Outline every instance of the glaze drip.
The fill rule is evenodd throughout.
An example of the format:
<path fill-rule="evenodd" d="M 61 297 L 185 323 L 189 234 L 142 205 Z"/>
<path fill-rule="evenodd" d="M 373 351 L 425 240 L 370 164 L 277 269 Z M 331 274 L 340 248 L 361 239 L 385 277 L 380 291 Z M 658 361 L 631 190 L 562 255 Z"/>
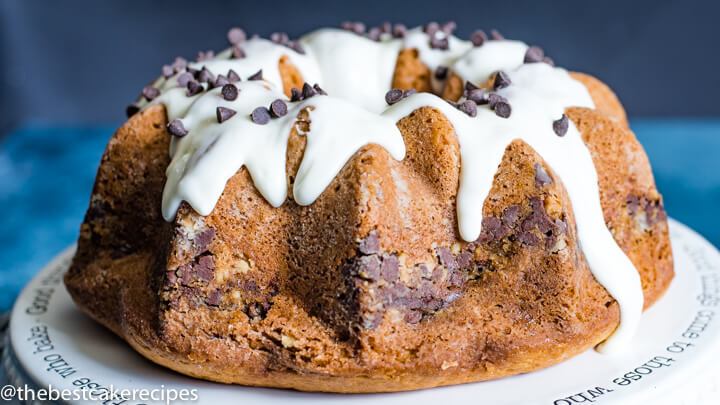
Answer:
<path fill-rule="evenodd" d="M 185 89 L 178 86 L 176 76 L 155 82 L 162 94 L 143 106 L 160 103 L 165 104 L 169 120 L 180 118 L 188 131 L 187 136 L 172 139 L 170 154 L 172 158 L 163 195 L 163 217 L 172 221 L 181 202 L 186 200 L 201 216 L 210 214 L 230 178 L 242 167 L 247 168 L 257 188 L 272 206 L 280 206 L 288 198 L 285 167 L 287 140 L 299 112 L 308 108 L 311 123 L 306 148 L 293 189 L 293 197 L 298 204 L 311 204 L 323 191 L 355 152 L 366 144 L 373 143 L 385 147 L 396 160 L 404 157 L 405 147 L 396 123 L 420 107 L 432 107 L 443 113 L 453 125 L 460 145 L 461 171 L 457 202 L 457 213 L 460 236 L 467 241 L 477 240 L 482 228 L 482 208 L 507 145 L 516 139 L 522 139 L 537 151 L 560 178 L 568 191 L 575 215 L 579 241 L 593 275 L 620 304 L 621 325 L 598 349 L 612 352 L 625 346 L 635 331 L 643 307 L 643 296 L 638 273 L 606 227 L 600 202 L 597 176 L 591 156 L 575 126 L 570 122 L 566 135 L 558 137 L 553 130 L 553 122 L 561 118 L 568 106 L 595 107 L 585 87 L 571 78 L 565 70 L 542 63 L 522 64 L 529 46 L 519 41 L 491 40 L 478 47 L 449 35 L 447 50 L 430 48 L 428 35 L 418 28 L 408 31 L 404 38 L 396 39 L 386 35 L 375 41 L 341 30 L 325 29 L 314 32 L 300 39 L 305 55 L 263 39 L 251 39 L 239 45 L 248 57 L 230 60 L 230 51 L 223 52 L 214 60 L 191 64 L 194 69 L 206 67 L 218 75 L 232 69 L 244 78 L 262 68 L 265 81 L 237 82 L 240 93 L 235 101 L 224 100 L 216 88 L 188 98 Z M 445 65 L 462 78 L 480 86 L 496 71 L 506 71 L 513 83 L 496 91 L 513 105 L 509 118 L 498 117 L 487 105 L 478 106 L 476 115 L 472 118 L 432 93 L 413 94 L 388 107 L 383 97 L 390 88 L 398 52 L 406 48 L 418 49 L 420 59 L 430 70 Z M 300 102 L 289 103 L 287 116 L 271 120 L 267 125 L 255 125 L 249 118 L 250 111 L 280 98 L 284 100 L 278 62 L 282 56 L 288 56 L 307 82 L 320 84 L 331 96 L 316 96 Z M 220 125 L 214 117 L 217 106 L 234 109 L 238 113 Z M 432 84 L 438 92 L 444 83 L 436 81 Z"/>

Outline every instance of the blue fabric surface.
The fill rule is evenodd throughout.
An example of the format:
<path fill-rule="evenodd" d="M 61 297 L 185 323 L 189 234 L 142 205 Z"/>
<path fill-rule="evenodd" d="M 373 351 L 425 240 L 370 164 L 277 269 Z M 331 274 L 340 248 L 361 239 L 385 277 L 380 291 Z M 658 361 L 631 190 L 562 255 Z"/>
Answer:
<path fill-rule="evenodd" d="M 22 287 L 46 262 L 75 240 L 87 205 L 96 170 L 106 143 L 114 129 L 109 127 L 89 128 L 44 128 L 32 127 L 15 131 L 0 141 L 0 210 L 5 216 L 0 224 L 0 311 L 9 309 Z M 650 156 L 659 190 L 663 193 L 667 210 L 670 215 L 698 231 L 716 245 L 720 244 L 720 219 L 716 213 L 716 207 L 720 205 L 720 176 L 718 158 L 720 150 L 720 120 L 656 119 L 635 119 L 630 124 Z"/>

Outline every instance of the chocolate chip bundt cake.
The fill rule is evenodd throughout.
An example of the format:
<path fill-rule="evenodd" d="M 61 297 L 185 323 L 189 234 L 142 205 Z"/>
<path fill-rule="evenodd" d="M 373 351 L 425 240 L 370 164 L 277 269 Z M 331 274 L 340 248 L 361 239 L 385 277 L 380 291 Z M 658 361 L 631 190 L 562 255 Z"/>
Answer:
<path fill-rule="evenodd" d="M 623 108 L 609 88 L 591 76 L 558 68 L 538 47 L 475 31 L 468 42 L 453 36 L 454 23 L 410 29 L 389 23 L 366 31 L 361 23 L 346 23 L 342 29 L 321 29 L 292 42 L 285 34 L 249 38 L 237 27 L 227 34 L 232 47 L 216 55 L 201 52 L 194 63 L 177 58 L 128 110 L 130 118 L 112 137 L 103 156 L 66 285 L 77 305 L 152 361 L 190 376 L 227 383 L 335 392 L 399 391 L 487 380 L 541 369 L 596 346 L 601 351 L 621 350 L 632 337 L 642 312 L 663 294 L 674 275 L 666 215 L 644 151 L 629 128 Z"/>

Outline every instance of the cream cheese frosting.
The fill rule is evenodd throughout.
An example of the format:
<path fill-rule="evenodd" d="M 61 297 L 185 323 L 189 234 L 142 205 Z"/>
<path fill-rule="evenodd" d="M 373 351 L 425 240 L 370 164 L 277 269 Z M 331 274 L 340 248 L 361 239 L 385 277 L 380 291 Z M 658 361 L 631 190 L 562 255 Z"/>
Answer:
<path fill-rule="evenodd" d="M 408 31 L 402 39 L 383 34 L 378 42 L 344 30 L 321 29 L 299 39 L 305 54 L 265 39 L 253 38 L 238 44 L 247 57 L 233 60 L 228 49 L 214 59 L 190 64 L 193 69 L 205 68 L 218 75 L 232 70 L 244 79 L 262 68 L 263 80 L 236 82 L 240 95 L 233 101 L 224 100 L 219 87 L 188 97 L 176 76 L 158 79 L 154 84 L 162 93 L 150 102 L 141 102 L 142 108 L 159 103 L 165 105 L 169 120 L 180 119 L 187 130 L 187 136 L 173 138 L 170 150 L 172 160 L 166 172 L 167 180 L 163 194 L 162 212 L 165 220 L 172 221 L 182 201 L 187 201 L 201 216 L 210 214 L 231 177 L 243 167 L 247 168 L 257 189 L 272 206 L 280 206 L 287 200 L 286 167 L 287 141 L 299 111 L 309 110 L 310 129 L 302 134 L 307 137 L 307 144 L 291 195 L 298 204 L 308 205 L 318 198 L 355 152 L 367 144 L 379 144 L 398 160 L 404 159 L 405 145 L 396 123 L 421 107 L 432 107 L 443 113 L 454 127 L 460 147 L 461 168 L 457 204 L 457 216 L 460 235 L 466 241 L 475 241 L 482 231 L 482 206 L 490 191 L 494 177 L 508 144 L 517 139 L 523 140 L 538 152 L 561 180 L 568 192 L 575 214 L 578 239 L 590 268 L 595 277 L 620 304 L 621 324 L 597 349 L 609 352 L 621 350 L 634 335 L 643 307 L 643 294 L 638 273 L 606 227 L 600 202 L 597 176 L 591 156 L 575 126 L 570 121 L 567 133 L 560 138 L 553 130 L 553 122 L 562 117 L 567 107 L 595 107 L 584 85 L 571 78 L 566 70 L 543 63 L 523 63 L 529 46 L 519 41 L 491 40 L 479 47 L 440 31 L 433 34 L 447 40 L 447 50 L 429 46 L 431 37 L 419 27 Z M 383 96 L 390 88 L 398 53 L 403 49 L 418 49 L 420 60 L 429 68 L 446 67 L 462 78 L 476 85 L 486 82 L 495 72 L 505 71 L 512 83 L 495 91 L 512 105 L 512 114 L 506 118 L 500 117 L 486 105 L 478 105 L 476 115 L 469 116 L 433 93 L 412 94 L 388 107 Z M 285 55 L 298 69 L 306 82 L 319 84 L 330 94 L 289 103 L 287 115 L 273 119 L 266 125 L 259 125 L 250 120 L 250 114 L 257 106 L 267 106 L 275 99 L 288 100 L 283 93 L 278 61 Z M 216 107 L 227 107 L 238 113 L 221 124 L 216 118 Z M 433 86 L 438 92 L 443 84 L 435 79 Z"/>

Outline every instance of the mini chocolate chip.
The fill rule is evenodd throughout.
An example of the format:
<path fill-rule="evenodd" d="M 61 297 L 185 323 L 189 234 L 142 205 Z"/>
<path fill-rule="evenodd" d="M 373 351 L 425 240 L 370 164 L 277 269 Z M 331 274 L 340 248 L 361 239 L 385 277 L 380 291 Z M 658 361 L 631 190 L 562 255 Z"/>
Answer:
<path fill-rule="evenodd" d="M 476 30 L 471 34 L 470 39 L 471 43 L 476 47 L 482 46 L 488 39 L 487 34 L 482 30 Z"/>
<path fill-rule="evenodd" d="M 126 114 L 128 118 L 140 111 L 140 109 L 137 105 L 133 104 L 131 104 L 126 107 Z"/>
<path fill-rule="evenodd" d="M 543 63 L 545 63 L 551 66 L 555 66 L 555 64 L 552 58 L 546 56 L 546 57 L 543 58 Z"/>
<path fill-rule="evenodd" d="M 372 254 L 376 254 L 380 252 L 379 236 L 377 230 L 372 230 L 374 231 L 370 231 L 366 237 L 360 241 L 358 249 L 362 253 L 368 255 Z"/>
<path fill-rule="evenodd" d="M 244 50 L 237 45 L 234 45 L 232 48 L 232 57 L 235 59 L 241 59 L 246 57 Z"/>
<path fill-rule="evenodd" d="M 380 39 L 381 32 L 380 28 L 376 27 L 374 27 L 369 30 L 367 34 L 367 38 L 374 41 L 379 41 Z"/>
<path fill-rule="evenodd" d="M 287 105 L 284 101 L 280 99 L 275 99 L 270 105 L 269 111 L 273 117 L 278 118 L 286 115 L 288 110 L 287 109 Z"/>
<path fill-rule="evenodd" d="M 504 88 L 508 86 L 512 83 L 509 77 L 506 72 L 502 71 L 498 71 L 495 76 L 493 87 L 496 90 Z"/>
<path fill-rule="evenodd" d="M 300 54 L 305 54 L 305 50 L 303 46 L 297 41 L 292 41 L 288 46 L 290 47 L 289 48 Z"/>
<path fill-rule="evenodd" d="M 222 88 L 221 93 L 224 99 L 228 101 L 232 101 L 238 98 L 238 90 L 236 86 L 232 84 L 225 84 Z"/>
<path fill-rule="evenodd" d="M 163 65 L 162 68 L 162 75 L 166 78 L 168 78 L 174 75 L 175 73 L 175 71 L 173 67 L 169 65 Z"/>
<path fill-rule="evenodd" d="M 326 93 L 317 83 L 313 85 L 313 89 L 315 90 L 318 95 L 327 95 L 327 91 Z"/>
<path fill-rule="evenodd" d="M 267 108 L 263 107 L 257 107 L 252 111 L 251 116 L 252 121 L 257 124 L 261 125 L 265 125 L 270 121 L 271 117 L 270 113 Z"/>
<path fill-rule="evenodd" d="M 552 179 L 548 173 L 543 166 L 539 163 L 535 163 L 534 167 L 535 173 L 535 181 L 536 187 L 540 188 L 548 184 L 552 184 Z"/>
<path fill-rule="evenodd" d="M 301 101 L 302 99 L 302 94 L 300 90 L 296 88 L 292 88 L 291 91 L 291 97 L 290 101 L 293 102 Z"/>
<path fill-rule="evenodd" d="M 392 30 L 392 25 L 391 23 L 386 21 L 387 22 L 383 22 L 380 27 L 381 33 L 390 34 Z"/>
<path fill-rule="evenodd" d="M 200 253 L 204 252 L 215 236 L 216 232 L 214 228 L 208 228 L 196 234 L 194 239 L 194 243 L 197 249 Z"/>
<path fill-rule="evenodd" d="M 186 72 L 191 73 L 193 76 L 193 78 L 197 78 L 196 77 L 199 72 L 200 71 L 189 66 L 188 66 L 184 69 L 186 69 Z"/>
<path fill-rule="evenodd" d="M 149 101 L 151 101 L 160 95 L 160 90 L 152 86 L 145 86 L 142 91 L 142 95 Z"/>
<path fill-rule="evenodd" d="M 236 27 L 234 27 L 229 30 L 227 34 L 227 38 L 230 44 L 235 45 L 245 41 L 247 37 L 246 33 L 243 29 Z"/>
<path fill-rule="evenodd" d="M 458 109 L 466 114 L 471 117 L 475 117 L 477 114 L 477 106 L 475 102 L 470 100 L 467 100 L 459 104 Z"/>
<path fill-rule="evenodd" d="M 448 50 L 449 46 L 449 42 L 447 37 L 438 38 L 438 37 L 433 35 L 430 40 L 430 47 L 434 49 Z"/>
<path fill-rule="evenodd" d="M 202 83 L 204 82 L 209 84 L 214 82 L 215 78 L 214 74 L 204 66 L 203 66 L 197 76 L 197 80 Z"/>
<path fill-rule="evenodd" d="M 503 224 L 508 227 L 511 228 L 515 226 L 520 214 L 521 209 L 520 205 L 515 204 L 507 207 L 504 209 L 500 219 Z"/>
<path fill-rule="evenodd" d="M 396 88 L 394 88 L 387 92 L 385 96 L 385 100 L 387 104 L 392 105 L 396 103 L 402 99 L 403 97 L 403 90 Z"/>
<path fill-rule="evenodd" d="M 435 78 L 439 80 L 444 80 L 446 79 L 448 75 L 448 71 L 449 71 L 447 66 L 442 66 L 442 65 L 437 67 L 434 73 Z"/>
<path fill-rule="evenodd" d="M 440 30 L 440 26 L 437 22 L 433 21 L 431 21 L 424 26 L 423 31 L 428 35 L 432 37 Z"/>
<path fill-rule="evenodd" d="M 490 33 L 490 37 L 494 40 L 504 40 L 505 38 L 498 30 L 494 29 L 492 29 Z"/>
<path fill-rule="evenodd" d="M 405 25 L 401 24 L 395 24 L 392 29 L 392 36 L 395 38 L 403 38 L 406 36 L 407 32 L 407 28 Z"/>
<path fill-rule="evenodd" d="M 240 76 L 233 70 L 231 68 L 228 72 L 227 76 L 228 80 L 232 83 L 241 81 L 241 80 Z"/>
<path fill-rule="evenodd" d="M 488 96 L 486 92 L 482 89 L 475 89 L 470 91 L 469 91 L 466 97 L 467 99 L 472 101 L 478 105 L 488 104 Z"/>
<path fill-rule="evenodd" d="M 510 104 L 504 101 L 499 101 L 495 106 L 494 110 L 496 115 L 503 118 L 508 118 L 511 114 L 511 108 Z"/>
<path fill-rule="evenodd" d="M 561 137 L 565 135 L 568 132 L 569 122 L 568 118 L 564 113 L 561 118 L 557 120 L 553 121 L 553 129 L 556 134 Z"/>
<path fill-rule="evenodd" d="M 275 32 L 270 35 L 270 39 L 271 41 L 282 45 L 286 45 L 289 41 L 289 37 L 288 37 L 287 33 L 281 32 Z"/>
<path fill-rule="evenodd" d="M 237 113 L 237 111 L 225 107 L 219 106 L 216 110 L 216 116 L 218 123 L 222 123 L 226 121 L 232 117 Z"/>
<path fill-rule="evenodd" d="M 473 90 L 477 89 L 479 88 L 472 83 L 468 81 L 466 81 L 463 96 L 465 96 L 467 99 L 467 95 Z"/>
<path fill-rule="evenodd" d="M 412 88 L 411 88 L 404 91 L 403 92 L 403 98 L 405 98 L 418 93 L 416 89 Z"/>
<path fill-rule="evenodd" d="M 167 128 L 168 132 L 172 135 L 177 137 L 181 137 L 186 136 L 188 132 L 185 128 L 181 120 L 179 119 L 174 119 L 168 123 Z"/>
<path fill-rule="evenodd" d="M 440 28 L 442 32 L 449 36 L 450 34 L 451 36 L 457 27 L 457 24 L 453 21 L 449 21 L 445 23 L 440 27 Z"/>
<path fill-rule="evenodd" d="M 177 82 L 180 87 L 187 87 L 188 83 L 192 80 L 194 80 L 194 77 L 192 73 L 186 72 L 184 72 L 177 76 Z"/>
<path fill-rule="evenodd" d="M 197 81 L 195 80 L 190 80 L 187 84 L 187 93 L 186 93 L 188 97 L 194 96 L 198 94 L 204 90 L 203 86 Z"/>
<path fill-rule="evenodd" d="M 506 98 L 496 93 L 490 93 L 488 96 L 488 102 L 490 109 L 494 109 L 497 103 L 502 102 L 508 103 L 506 102 L 508 102 Z"/>
<path fill-rule="evenodd" d="M 531 246 L 536 246 L 540 243 L 540 239 L 533 233 L 529 232 L 523 232 L 518 235 L 518 240 L 522 243 Z"/>
<path fill-rule="evenodd" d="M 259 71 L 249 77 L 248 76 L 248 80 L 263 80 L 262 69 L 259 70 Z"/>
<path fill-rule="evenodd" d="M 530 46 L 526 52 L 524 59 L 524 63 L 535 63 L 542 62 L 544 56 L 544 52 L 541 47 L 535 46 Z"/>
<path fill-rule="evenodd" d="M 311 84 L 305 83 L 303 84 L 302 93 L 302 97 L 303 99 L 307 99 L 312 97 L 316 95 L 316 93 L 312 86 L 309 85 Z"/>
<path fill-rule="evenodd" d="M 223 293 L 221 289 L 214 289 L 208 296 L 205 301 L 207 305 L 214 306 L 218 306 L 221 302 L 223 295 Z"/>
<path fill-rule="evenodd" d="M 187 60 L 181 57 L 176 57 L 174 61 L 171 65 L 171 67 L 176 71 L 174 72 L 179 72 L 187 68 Z"/>
<path fill-rule="evenodd" d="M 341 28 L 346 30 L 351 31 L 359 35 L 361 35 L 365 32 L 366 28 L 365 26 L 366 25 L 361 22 L 350 22 L 349 21 L 341 23 Z"/>
<path fill-rule="evenodd" d="M 230 81 L 226 76 L 222 75 L 218 75 L 213 83 L 214 87 L 222 87 L 228 84 L 230 84 Z"/>
<path fill-rule="evenodd" d="M 206 61 L 212 59 L 214 56 L 214 52 L 211 50 L 209 50 L 205 52 L 199 51 L 197 55 L 196 60 L 197 62 Z"/>
<path fill-rule="evenodd" d="M 211 255 L 200 256 L 197 263 L 194 267 L 195 273 L 198 279 L 202 281 L 208 282 L 214 279 L 214 261 Z"/>

